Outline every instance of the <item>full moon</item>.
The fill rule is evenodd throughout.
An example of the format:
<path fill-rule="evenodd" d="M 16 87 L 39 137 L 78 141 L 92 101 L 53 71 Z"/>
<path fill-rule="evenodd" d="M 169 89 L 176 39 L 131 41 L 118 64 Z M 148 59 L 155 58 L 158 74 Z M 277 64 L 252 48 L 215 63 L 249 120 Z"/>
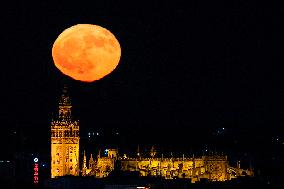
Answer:
<path fill-rule="evenodd" d="M 91 82 L 102 78 L 110 73 L 115 69 L 119 62 L 121 54 L 121 50 L 120 45 L 118 41 L 114 35 L 108 30 L 102 27 L 97 25 L 87 24 L 78 24 L 64 30 L 58 37 L 55 41 L 52 48 L 52 55 L 55 66 L 64 74 L 70 76 L 71 78 L 85 82 Z"/>

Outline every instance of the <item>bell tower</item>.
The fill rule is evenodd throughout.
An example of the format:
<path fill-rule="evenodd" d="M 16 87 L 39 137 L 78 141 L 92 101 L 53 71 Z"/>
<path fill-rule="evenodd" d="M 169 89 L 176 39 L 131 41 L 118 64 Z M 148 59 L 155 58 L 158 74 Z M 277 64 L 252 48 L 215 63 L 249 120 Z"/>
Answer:
<path fill-rule="evenodd" d="M 71 100 L 68 94 L 67 88 L 68 87 L 64 86 L 62 94 L 59 100 L 58 109 L 58 114 L 51 122 L 51 178 L 54 178 L 58 176 L 72 175 L 77 176 L 79 175 L 79 120 L 75 121 L 72 119 L 71 110 L 72 106 L 71 104 Z"/>

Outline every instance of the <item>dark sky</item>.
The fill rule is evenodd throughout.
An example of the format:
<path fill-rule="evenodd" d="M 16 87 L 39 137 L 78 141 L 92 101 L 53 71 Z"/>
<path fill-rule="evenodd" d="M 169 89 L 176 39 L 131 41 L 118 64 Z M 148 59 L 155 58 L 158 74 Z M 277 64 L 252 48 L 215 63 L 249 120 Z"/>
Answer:
<path fill-rule="evenodd" d="M 46 2 L 37 1 L 36 3 L 13 3 L 6 5 L 1 12 L 1 81 L 1 126 L 5 130 L 18 128 L 37 135 L 36 139 L 47 140 L 51 113 L 56 111 L 56 106 L 64 79 L 68 83 L 74 106 L 74 116 L 81 120 L 81 130 L 108 128 L 116 128 L 142 134 L 154 138 L 160 131 L 159 141 L 168 141 L 168 138 L 182 136 L 183 143 L 188 138 L 201 139 L 204 133 L 213 131 L 217 128 L 242 129 L 256 137 L 264 137 L 284 132 L 283 98 L 284 82 L 283 65 L 283 15 L 280 9 L 264 8 L 246 1 L 238 1 L 238 3 L 223 4 L 213 1 L 209 3 L 193 2 L 155 2 L 147 3 L 143 1 L 127 3 L 104 1 L 93 1 L 89 4 L 76 2 L 50 4 Z M 73 80 L 63 75 L 57 70 L 52 61 L 51 50 L 53 42 L 63 30 L 78 23 L 87 23 L 100 25 L 112 31 L 121 44 L 122 54 L 119 66 L 108 76 L 94 83 L 85 83 Z"/>

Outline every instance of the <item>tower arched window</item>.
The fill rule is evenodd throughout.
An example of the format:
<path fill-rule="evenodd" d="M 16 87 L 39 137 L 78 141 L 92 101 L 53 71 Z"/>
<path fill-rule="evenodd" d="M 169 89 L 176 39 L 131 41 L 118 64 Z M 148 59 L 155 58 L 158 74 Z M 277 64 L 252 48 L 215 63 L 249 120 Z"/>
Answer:
<path fill-rule="evenodd" d="M 61 118 L 63 117 L 63 113 L 62 110 L 60 110 L 59 115 L 60 119 Z"/>
<path fill-rule="evenodd" d="M 73 137 L 73 131 L 71 126 L 70 130 L 69 135 L 70 133 L 70 137 Z"/>

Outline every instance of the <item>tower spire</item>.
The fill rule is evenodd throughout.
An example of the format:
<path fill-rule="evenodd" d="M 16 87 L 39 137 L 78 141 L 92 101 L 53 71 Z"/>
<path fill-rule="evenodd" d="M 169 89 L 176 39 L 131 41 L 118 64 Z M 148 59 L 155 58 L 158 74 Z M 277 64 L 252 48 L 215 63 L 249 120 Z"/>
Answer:
<path fill-rule="evenodd" d="M 91 153 L 89 163 L 89 169 L 93 169 L 94 165 L 94 161 Z"/>
<path fill-rule="evenodd" d="M 101 154 L 101 150 L 99 149 L 98 153 L 97 158 L 100 158 Z"/>
<path fill-rule="evenodd" d="M 156 149 L 155 151 L 154 145 L 153 145 L 150 152 L 150 156 L 153 158 L 154 158 L 156 154 Z"/>
<path fill-rule="evenodd" d="M 139 159 L 140 155 L 140 149 L 138 144 L 137 149 L 137 156 Z"/>
<path fill-rule="evenodd" d="M 84 150 L 83 164 L 82 171 L 82 176 L 86 176 L 86 172 L 87 168 L 86 163 L 87 165 L 86 159 L 86 155 Z"/>
<path fill-rule="evenodd" d="M 71 109 L 72 107 L 71 102 L 71 98 L 69 96 L 68 89 L 67 85 L 63 85 L 65 86 L 63 87 L 61 96 L 59 100 L 59 110 L 58 115 L 60 120 L 71 121 Z"/>

